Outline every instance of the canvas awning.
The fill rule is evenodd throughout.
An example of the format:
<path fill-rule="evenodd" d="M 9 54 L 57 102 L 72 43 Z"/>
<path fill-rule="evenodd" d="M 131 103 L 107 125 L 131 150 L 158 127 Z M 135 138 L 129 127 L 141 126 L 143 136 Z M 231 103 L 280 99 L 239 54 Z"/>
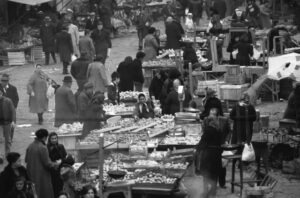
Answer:
<path fill-rule="evenodd" d="M 7 0 L 9 1 L 19 3 L 33 6 L 44 3 L 52 1 L 53 0 Z"/>

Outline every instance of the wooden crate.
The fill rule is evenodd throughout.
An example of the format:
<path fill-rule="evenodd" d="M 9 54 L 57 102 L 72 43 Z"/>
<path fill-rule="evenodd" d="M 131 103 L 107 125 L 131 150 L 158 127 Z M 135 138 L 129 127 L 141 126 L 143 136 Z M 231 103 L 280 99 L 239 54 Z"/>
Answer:
<path fill-rule="evenodd" d="M 226 84 L 239 85 L 245 84 L 246 81 L 245 76 L 245 75 L 241 73 L 237 75 L 227 75 L 227 72 L 225 75 L 225 82 Z"/>
<path fill-rule="evenodd" d="M 226 74 L 229 76 L 235 76 L 240 74 L 241 73 L 241 69 L 239 65 L 227 65 L 226 68 Z"/>
<path fill-rule="evenodd" d="M 22 52 L 7 52 L 8 56 L 8 62 L 10 66 L 13 65 L 24 65 L 26 62 L 25 58 L 25 54 L 24 51 L 20 51 Z"/>
<path fill-rule="evenodd" d="M 78 139 L 81 135 L 81 133 L 76 133 L 78 134 L 70 134 L 62 135 L 58 135 L 58 139 L 59 143 L 64 145 L 66 150 L 75 150 L 76 148 L 76 144 Z"/>
<path fill-rule="evenodd" d="M 33 46 L 35 47 L 31 48 L 31 52 L 34 58 L 34 60 L 44 59 L 45 58 L 45 54 L 44 54 L 42 46 Z"/>
<path fill-rule="evenodd" d="M 220 88 L 220 98 L 223 100 L 227 100 L 236 101 L 240 100 L 241 97 L 244 92 L 248 90 L 249 84 L 245 84 L 241 85 L 221 85 Z"/>
<path fill-rule="evenodd" d="M 215 91 L 216 91 L 218 98 L 220 95 L 220 85 L 226 84 L 225 83 L 224 81 L 212 80 L 208 80 L 206 81 L 198 81 L 197 88 L 195 92 L 198 94 L 196 95 L 205 95 L 206 89 L 207 88 L 209 88 Z"/>

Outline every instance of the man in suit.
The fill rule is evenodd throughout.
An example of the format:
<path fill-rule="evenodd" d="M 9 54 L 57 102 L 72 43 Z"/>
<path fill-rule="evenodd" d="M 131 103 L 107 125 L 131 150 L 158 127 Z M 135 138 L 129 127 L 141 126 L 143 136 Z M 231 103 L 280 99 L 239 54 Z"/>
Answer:
<path fill-rule="evenodd" d="M 86 23 L 85 29 L 92 31 L 93 30 L 97 28 L 98 20 L 97 20 L 95 12 L 91 12 L 90 15 L 90 16 Z"/>
<path fill-rule="evenodd" d="M 56 36 L 56 51 L 59 53 L 60 57 L 61 62 L 62 60 L 63 66 L 63 74 L 68 74 L 68 66 L 71 61 L 71 57 L 74 51 L 73 48 L 71 36 L 68 32 L 68 27 L 64 26 L 63 25 L 61 32 L 59 32 Z"/>
<path fill-rule="evenodd" d="M 72 83 L 72 77 L 70 76 L 65 76 L 63 80 L 63 85 L 59 88 L 57 90 L 55 96 L 55 122 L 54 126 L 59 128 L 62 124 L 67 123 L 73 123 L 76 115 L 76 106 L 75 97 L 71 89 Z"/>
<path fill-rule="evenodd" d="M 15 110 L 16 111 L 18 104 L 19 100 L 18 91 L 17 93 L 17 88 L 9 83 L 9 75 L 5 73 L 3 73 L 1 78 L 0 89 L 3 93 L 3 97 L 4 96 L 10 99 L 13 103 Z M 11 130 L 11 140 L 13 139 L 14 133 L 14 127 L 12 127 Z"/>

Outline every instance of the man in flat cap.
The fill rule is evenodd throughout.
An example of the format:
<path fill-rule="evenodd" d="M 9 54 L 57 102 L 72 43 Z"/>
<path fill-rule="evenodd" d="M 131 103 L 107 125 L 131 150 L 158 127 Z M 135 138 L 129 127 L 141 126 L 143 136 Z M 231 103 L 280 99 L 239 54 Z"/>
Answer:
<path fill-rule="evenodd" d="M 65 76 L 63 80 L 63 85 L 57 89 L 55 96 L 55 121 L 54 126 L 59 128 L 62 124 L 67 123 L 73 123 L 75 120 L 76 110 L 76 106 L 75 97 L 71 89 L 72 83 L 72 77 L 70 76 Z"/>

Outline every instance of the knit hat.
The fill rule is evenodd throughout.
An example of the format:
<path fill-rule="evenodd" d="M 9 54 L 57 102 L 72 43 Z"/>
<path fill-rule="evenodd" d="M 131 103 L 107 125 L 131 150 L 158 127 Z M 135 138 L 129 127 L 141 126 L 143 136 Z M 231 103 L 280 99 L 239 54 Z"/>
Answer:
<path fill-rule="evenodd" d="M 15 163 L 20 157 L 21 155 L 19 153 L 13 152 L 11 152 L 7 154 L 6 158 L 9 164 Z"/>

